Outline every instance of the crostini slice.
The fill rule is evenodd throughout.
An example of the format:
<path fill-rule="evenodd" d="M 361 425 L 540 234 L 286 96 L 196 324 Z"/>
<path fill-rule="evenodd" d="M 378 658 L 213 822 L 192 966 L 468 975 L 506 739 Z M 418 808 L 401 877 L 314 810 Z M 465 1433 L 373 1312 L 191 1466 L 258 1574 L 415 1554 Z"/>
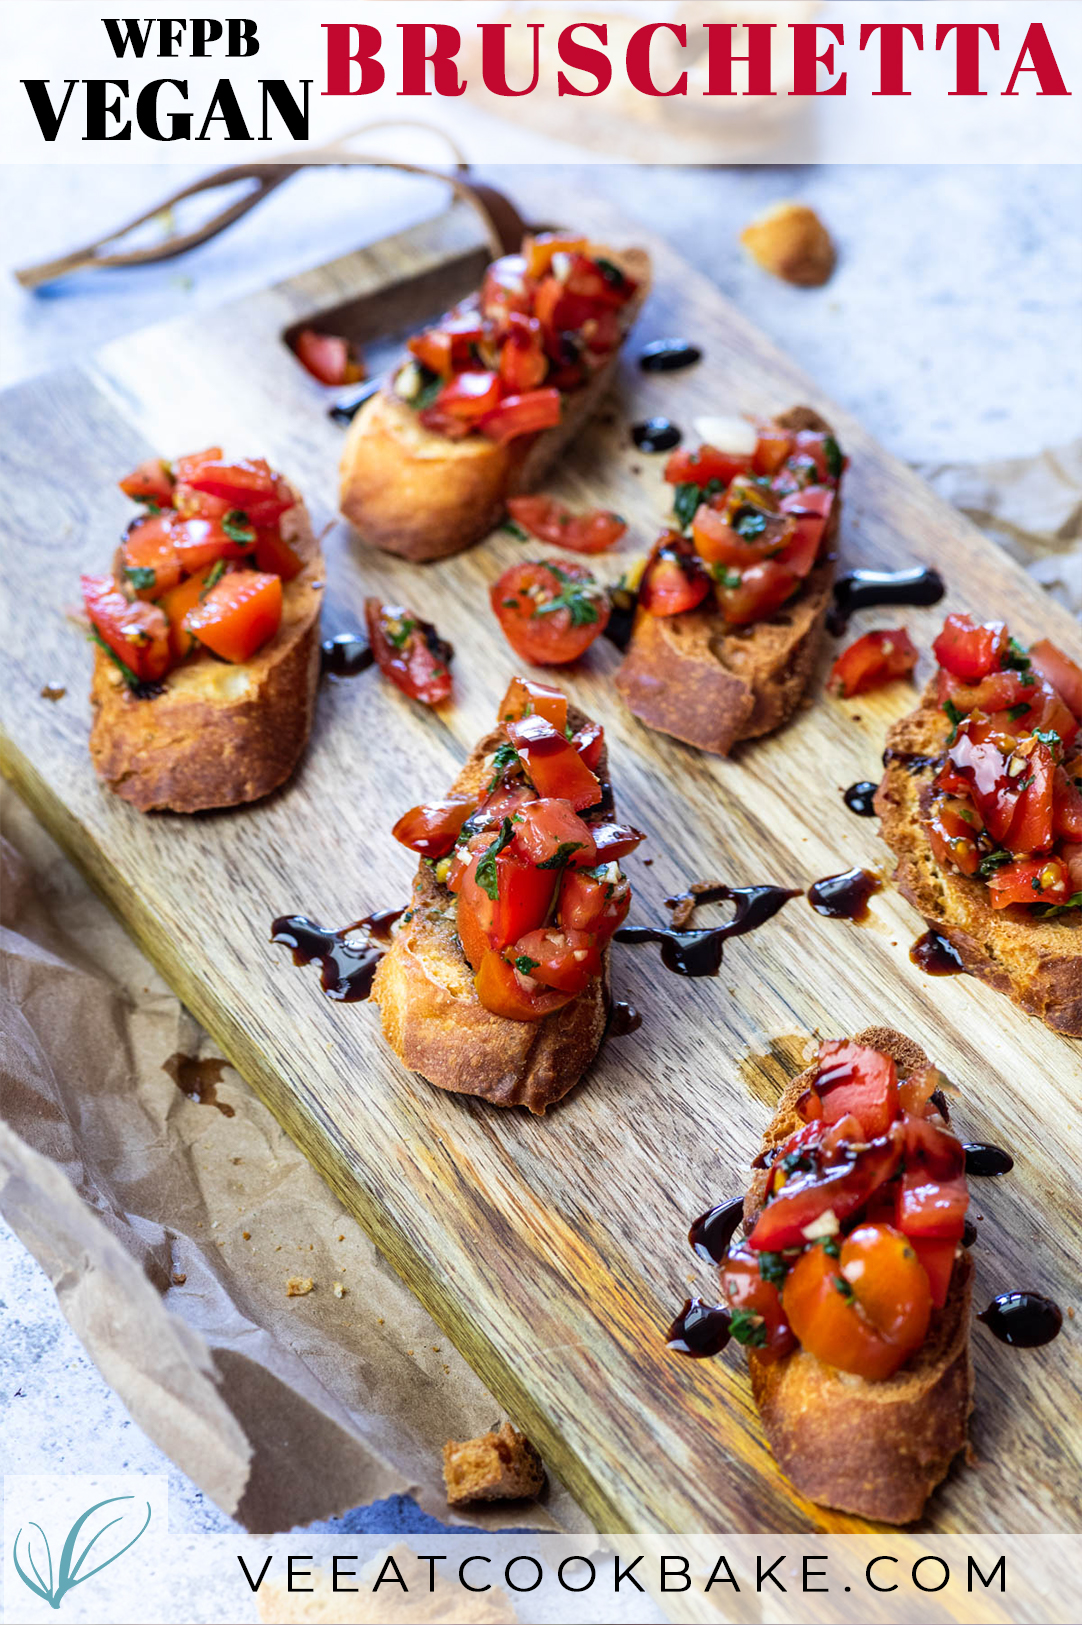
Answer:
<path fill-rule="evenodd" d="M 967 1202 L 964 1149 L 949 1128 L 939 1075 L 919 1046 L 891 1029 L 873 1027 L 846 1041 L 825 1042 L 815 1063 L 788 1085 L 764 1137 L 744 1206 L 745 1239 L 733 1246 L 719 1269 L 735 1335 L 746 1346 L 753 1392 L 772 1451 L 797 1489 L 811 1500 L 871 1519 L 900 1525 L 916 1518 L 966 1442 L 973 1395 L 969 1335 L 972 1262 L 962 1243 Z"/>
<path fill-rule="evenodd" d="M 843 460 L 828 424 L 812 409 L 799 405 L 761 426 L 757 443 L 735 458 L 704 445 L 697 454 L 675 453 L 666 477 L 678 486 L 678 516 L 694 527 L 690 538 L 674 532 L 664 538 L 647 565 L 646 584 L 652 570 L 667 568 L 676 586 L 678 573 L 686 579 L 684 591 L 649 608 L 650 593 L 640 590 L 640 604 L 628 649 L 614 682 L 634 715 L 645 724 L 705 751 L 726 755 L 741 741 L 777 730 L 794 713 L 808 685 L 822 642 L 835 571 L 833 553 L 840 517 L 840 482 Z M 739 495 L 751 499 L 736 506 L 736 515 L 721 508 L 695 516 L 695 501 L 680 513 L 680 493 L 700 483 L 704 493 L 723 503 Z M 788 512 L 792 522 L 784 529 L 773 514 L 755 512 L 755 490 L 747 482 L 769 477 L 775 496 L 768 491 L 764 502 Z"/>
<path fill-rule="evenodd" d="M 620 348 L 649 290 L 650 258 L 642 249 L 615 250 L 561 234 L 527 237 L 521 252 L 490 264 L 481 291 L 409 343 L 412 355 L 391 381 L 367 401 L 350 424 L 340 463 L 340 509 L 365 542 L 416 562 L 453 555 L 488 533 L 503 517 L 509 497 L 534 489 L 596 410 L 612 379 Z"/>
<path fill-rule="evenodd" d="M 248 803 L 269 794 L 291 776 L 310 734 L 320 673 L 319 625 L 325 572 L 322 554 L 300 494 L 263 463 L 228 464 L 207 454 L 179 460 L 173 469 L 154 459 L 161 487 L 135 496 L 148 504 L 146 515 L 134 522 L 115 562 L 113 577 L 84 578 L 84 592 L 96 645 L 91 686 L 93 717 L 89 745 L 95 769 L 107 787 L 140 811 L 196 812 Z M 157 656 L 159 621 L 166 641 L 159 661 L 142 671 L 138 646 L 127 641 L 114 613 L 119 604 L 121 621 L 147 620 Z M 249 495 L 217 496 L 187 484 L 184 473 L 225 490 L 222 471 L 239 469 L 252 487 Z M 208 623 L 194 634 L 186 628 L 194 615 Z M 257 516 L 251 523 L 240 501 L 247 500 Z M 253 589 L 257 603 L 244 605 L 244 592 Z M 213 618 L 214 607 L 237 612 Z M 220 655 L 201 636 L 220 644 Z"/>
<path fill-rule="evenodd" d="M 968 616 L 950 615 L 934 647 L 940 666 L 916 710 L 890 728 L 884 755 L 884 775 L 874 800 L 882 837 L 898 859 L 894 877 L 900 890 L 930 925 L 953 945 L 964 968 L 1064 1035 L 1082 1037 L 1082 668 L 1046 639 L 1024 650 L 998 620 L 977 624 Z"/>
<path fill-rule="evenodd" d="M 409 906 L 377 971 L 372 993 L 388 1042 L 405 1064 L 441 1088 L 541 1114 L 576 1085 L 598 1050 L 608 1021 L 608 944 L 630 905 L 630 890 L 619 863 L 645 837 L 615 821 L 603 731 L 554 687 L 517 677 L 499 708 L 499 725 L 477 743 L 445 800 L 411 809 L 395 826 L 396 839 L 422 855 Z"/>

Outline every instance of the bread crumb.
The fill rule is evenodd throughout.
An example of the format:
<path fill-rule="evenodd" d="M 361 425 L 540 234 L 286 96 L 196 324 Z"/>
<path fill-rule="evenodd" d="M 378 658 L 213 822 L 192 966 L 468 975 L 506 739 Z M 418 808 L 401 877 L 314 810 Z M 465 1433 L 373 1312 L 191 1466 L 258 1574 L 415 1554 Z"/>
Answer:
<path fill-rule="evenodd" d="M 829 280 L 836 264 L 836 252 L 829 234 L 813 209 L 792 201 L 782 201 L 769 208 L 750 222 L 741 234 L 740 241 L 760 267 L 781 279 L 800 286 L 820 286 Z"/>
<path fill-rule="evenodd" d="M 173 1286 L 181 1286 L 186 1283 L 186 1273 L 182 1272 L 174 1272 L 171 1277 Z"/>
<path fill-rule="evenodd" d="M 242 1232 L 242 1239 L 247 1240 L 251 1240 L 251 1233 L 246 1230 Z"/>
<path fill-rule="evenodd" d="M 339 1299 L 343 1298 L 346 1294 L 346 1288 L 342 1282 L 335 1280 L 332 1285 L 333 1296 Z"/>
<path fill-rule="evenodd" d="M 293 1297 L 307 1295 L 313 1291 L 315 1284 L 312 1278 L 292 1276 L 288 1279 L 286 1285 L 286 1297 Z"/>
<path fill-rule="evenodd" d="M 498 1432 L 492 1431 L 467 1441 L 448 1441 L 443 1448 L 443 1471 L 448 1503 L 452 1505 L 479 1500 L 512 1499 L 537 1496 L 544 1484 L 544 1468 L 539 1454 L 527 1438 L 505 1422 Z"/>
<path fill-rule="evenodd" d="M 340 1243 L 345 1240 L 344 1234 L 340 1234 L 337 1239 Z"/>

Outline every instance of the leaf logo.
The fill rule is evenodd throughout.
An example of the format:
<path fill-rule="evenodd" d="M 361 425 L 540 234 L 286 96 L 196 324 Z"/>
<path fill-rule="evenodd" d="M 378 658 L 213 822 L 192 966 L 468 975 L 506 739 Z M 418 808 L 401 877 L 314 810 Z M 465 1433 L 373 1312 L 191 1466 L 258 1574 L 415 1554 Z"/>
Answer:
<path fill-rule="evenodd" d="M 57 1610 L 68 1591 L 99 1573 L 129 1550 L 144 1533 L 151 1520 L 150 1503 L 146 1503 L 146 1516 L 140 1528 L 124 1546 L 89 1570 L 80 1572 L 95 1543 L 110 1529 L 123 1520 L 123 1514 L 114 1517 L 89 1538 L 79 1557 L 75 1558 L 75 1547 L 84 1525 L 98 1510 L 121 1501 L 132 1501 L 134 1497 L 126 1495 L 108 1498 L 93 1505 L 80 1515 L 70 1529 L 61 1552 L 54 1580 L 53 1561 L 48 1539 L 40 1525 L 32 1521 L 30 1527 L 38 1532 L 44 1545 L 48 1579 L 42 1576 L 32 1550 L 32 1536 L 27 1537 L 26 1556 L 34 1575 L 33 1580 L 23 1567 L 19 1557 L 19 1540 L 23 1533 L 22 1527 L 17 1531 L 12 1554 L 16 1572 L 29 1589 Z"/>

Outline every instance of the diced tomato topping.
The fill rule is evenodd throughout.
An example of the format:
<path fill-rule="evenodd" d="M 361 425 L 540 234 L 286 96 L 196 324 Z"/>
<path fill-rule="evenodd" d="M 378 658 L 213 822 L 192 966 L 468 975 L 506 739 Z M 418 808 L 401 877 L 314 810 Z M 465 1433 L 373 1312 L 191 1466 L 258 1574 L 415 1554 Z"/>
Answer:
<path fill-rule="evenodd" d="M 510 849 L 530 863 L 541 868 L 590 867 L 597 861 L 597 852 L 591 829 L 572 809 L 565 799 L 542 797 L 523 808 L 514 821 L 514 837 Z"/>
<path fill-rule="evenodd" d="M 422 410 L 419 415 L 421 423 L 445 432 L 449 424 L 458 424 L 466 433 L 498 405 L 500 396 L 499 380 L 496 372 L 482 371 L 465 371 L 451 376 L 438 395 L 432 407 Z"/>
<path fill-rule="evenodd" d="M 967 614 L 954 613 L 947 616 L 943 629 L 933 644 L 933 651 L 940 665 L 965 683 L 976 683 L 999 666 L 1001 656 L 1007 647 L 1007 629 L 1003 622 L 994 621 L 978 624 Z"/>
<path fill-rule="evenodd" d="M 120 489 L 135 501 L 154 504 L 163 508 L 171 506 L 173 501 L 173 476 L 167 464 L 161 458 L 151 458 L 139 465 L 134 471 L 119 482 Z"/>
<path fill-rule="evenodd" d="M 617 514 L 604 510 L 594 510 L 578 516 L 555 498 L 539 495 L 512 497 L 507 504 L 513 519 L 537 539 L 575 551 L 590 554 L 606 551 L 614 545 L 627 530 L 626 522 Z"/>
<path fill-rule="evenodd" d="M 580 994 L 601 971 L 601 950 L 591 934 L 558 927 L 544 927 L 527 933 L 505 952 L 505 958 L 521 973 L 551 988 L 573 995 Z"/>
<path fill-rule="evenodd" d="M 969 1197 L 964 1174 L 946 1180 L 938 1179 L 920 1167 L 906 1166 L 897 1193 L 896 1224 L 900 1231 L 914 1239 L 958 1242 L 962 1236 Z"/>
<path fill-rule="evenodd" d="M 787 1355 L 796 1347 L 796 1341 L 785 1317 L 777 1285 L 762 1278 L 758 1257 L 742 1244 L 730 1251 L 721 1265 L 721 1283 L 728 1304 L 734 1315 L 741 1314 L 740 1328 L 760 1359 L 772 1361 Z"/>
<path fill-rule="evenodd" d="M 803 1347 L 828 1365 L 876 1381 L 893 1375 L 925 1338 L 931 1313 L 931 1295 L 927 1276 L 908 1241 L 886 1225 L 863 1225 L 844 1239 L 836 1261 L 821 1247 L 812 1247 L 797 1260 L 786 1277 L 781 1300 L 787 1320 Z"/>
<path fill-rule="evenodd" d="M 545 380 L 549 367 L 549 360 L 544 348 L 541 325 L 536 317 L 511 313 L 505 339 L 500 351 L 499 376 L 502 391 L 506 396 L 521 395 L 539 388 Z"/>
<path fill-rule="evenodd" d="M 151 683 L 160 680 L 170 668 L 169 622 L 159 605 L 141 601 L 131 602 L 122 593 L 111 575 L 96 576 L 84 575 L 80 579 L 85 608 L 91 623 L 98 635 L 137 681 Z"/>
<path fill-rule="evenodd" d="M 161 597 L 160 606 L 168 618 L 170 647 L 173 664 L 177 664 L 186 658 L 195 647 L 196 640 L 185 624 L 188 613 L 196 607 L 207 590 L 207 584 L 213 573 L 216 579 L 220 572 L 214 564 L 208 564 L 182 580 Z"/>
<path fill-rule="evenodd" d="M 475 980 L 478 997 L 483 1006 L 496 1015 L 519 1021 L 539 1021 L 568 1004 L 573 996 L 524 977 L 498 952 L 490 950 L 483 955 Z"/>
<path fill-rule="evenodd" d="M 223 461 L 219 451 L 217 456 L 205 454 L 198 458 L 181 458 L 176 465 L 178 479 L 198 490 L 230 502 L 256 527 L 274 525 L 296 500 L 286 481 L 271 469 L 263 458 L 241 459 L 234 463 Z"/>
<path fill-rule="evenodd" d="M 1032 645 L 1028 652 L 1032 668 L 1054 688 L 1078 721 L 1082 723 L 1082 668 L 1054 644 L 1045 638 Z"/>
<path fill-rule="evenodd" d="M 670 484 L 695 484 L 701 487 L 717 480 L 726 487 L 736 475 L 747 474 L 751 467 L 751 458 L 725 452 L 707 444 L 701 444 L 696 451 L 680 447 L 670 455 L 665 465 L 664 478 Z"/>
<path fill-rule="evenodd" d="M 127 532 L 122 550 L 122 568 L 124 577 L 138 598 L 158 599 L 178 583 L 182 574 L 182 566 L 173 537 L 168 514 L 153 514 L 132 525 Z"/>
<path fill-rule="evenodd" d="M 604 630 L 611 612 L 607 596 L 584 567 L 571 561 L 558 564 L 539 561 L 525 561 L 506 570 L 490 588 L 490 602 L 503 631 L 518 656 L 536 664 L 563 664 L 579 658 Z"/>
<path fill-rule="evenodd" d="M 1015 903 L 1029 905 L 1036 903 L 1062 904 L 1068 901 L 1071 895 L 1068 882 L 1066 866 L 1059 857 L 1049 857 L 1017 860 L 1003 865 L 995 870 L 987 882 L 993 908 L 1000 909 Z"/>
<path fill-rule="evenodd" d="M 654 547 L 643 572 L 639 589 L 638 600 L 640 608 L 656 616 L 671 616 L 695 608 L 705 600 L 710 590 L 710 580 L 693 546 L 678 531 L 664 532 Z"/>
<path fill-rule="evenodd" d="M 530 313 L 532 296 L 526 273 L 526 260 L 521 254 L 504 256 L 492 262 L 486 270 L 480 296 L 480 307 L 483 317 L 496 323 L 497 332 L 506 331 L 512 312 Z"/>
<path fill-rule="evenodd" d="M 599 865 L 618 860 L 636 849 L 646 838 L 644 833 L 628 825 L 608 822 L 593 826 L 592 831 Z"/>
<path fill-rule="evenodd" d="M 630 906 L 631 891 L 625 877 L 612 863 L 593 871 L 567 870 L 562 879 L 558 911 L 561 921 L 568 928 L 590 933 L 600 942 L 608 941 L 625 919 Z"/>
<path fill-rule="evenodd" d="M 561 400 L 559 388 L 547 387 L 504 397 L 497 407 L 480 421 L 481 432 L 488 438 L 501 445 L 515 438 L 558 426 L 561 415 Z"/>
<path fill-rule="evenodd" d="M 1057 765 L 1054 775 L 1053 833 L 1056 838 L 1074 842 L 1082 840 L 1082 787 L 1070 779 L 1064 767 Z"/>
<path fill-rule="evenodd" d="M 967 797 L 938 793 L 933 797 L 925 822 L 925 827 L 934 856 L 940 865 L 948 868 L 954 864 L 963 875 L 972 876 L 979 868 L 982 856 L 977 837 L 983 827 L 979 815 Z"/>
<path fill-rule="evenodd" d="M 281 622 L 282 606 L 282 584 L 279 577 L 252 571 L 239 571 L 224 576 L 202 596 L 199 602 L 186 616 L 185 627 L 203 644 L 225 660 L 238 664 L 247 661 L 275 635 Z"/>
<path fill-rule="evenodd" d="M 558 253 L 567 255 L 581 254 L 588 244 L 585 238 L 568 236 L 555 233 L 541 233 L 526 237 L 523 244 L 524 266 L 526 275 L 536 281 L 547 275 L 551 268 L 554 255 Z"/>
<path fill-rule="evenodd" d="M 933 1307 L 942 1308 L 945 1304 L 949 1293 L 958 1243 L 952 1239 L 942 1240 L 911 1238 L 911 1244 L 928 1279 Z"/>
<path fill-rule="evenodd" d="M 516 721 L 533 714 L 541 715 L 559 732 L 564 733 L 567 725 L 568 705 L 566 695 L 558 688 L 516 675 L 512 680 L 497 712 L 500 722 Z"/>
<path fill-rule="evenodd" d="M 505 847 L 497 851 L 506 831 L 474 853 L 458 884 L 457 925 L 464 952 L 472 967 L 478 970 L 483 952 L 490 948 L 502 950 L 545 921 L 555 893 L 558 872 L 534 868 Z"/>
<path fill-rule="evenodd" d="M 477 807 L 473 800 L 461 798 L 450 798 L 443 801 L 415 806 L 399 818 L 392 830 L 393 837 L 406 847 L 430 859 L 438 860 L 452 851 L 464 822 Z"/>
<path fill-rule="evenodd" d="M 324 385 L 333 386 L 362 381 L 366 375 L 365 367 L 356 349 L 349 340 L 339 336 L 319 332 L 311 328 L 304 328 L 297 336 L 294 347 L 297 358 L 311 375 Z"/>
<path fill-rule="evenodd" d="M 793 530 L 791 536 L 777 556 L 779 562 L 801 579 L 808 575 L 818 560 L 821 550 L 826 521 L 813 515 L 796 514 L 791 516 L 793 520 Z"/>
<path fill-rule="evenodd" d="M 434 706 L 446 700 L 451 692 L 452 680 L 448 665 L 451 654 L 450 646 L 440 639 L 434 627 L 403 606 L 385 604 L 376 598 L 366 598 L 365 603 L 365 621 L 371 648 L 380 669 L 402 692 L 424 704 Z"/>
<path fill-rule="evenodd" d="M 764 421 L 758 424 L 758 440 L 753 460 L 753 472 L 761 476 L 772 477 L 778 472 L 791 454 L 793 447 L 793 434 L 770 421 Z"/>
<path fill-rule="evenodd" d="M 1011 765 L 1020 760 L 1022 765 L 1020 778 L 1021 788 L 1005 843 L 1009 850 L 1017 854 L 1042 852 L 1049 849 L 1053 842 L 1053 795 L 1055 762 L 1049 746 L 1041 741 L 1025 741 L 1019 746 Z"/>
<path fill-rule="evenodd" d="M 746 535 L 730 522 L 730 511 L 704 503 L 698 508 L 692 523 L 692 537 L 700 557 L 709 564 L 718 564 L 740 569 L 751 565 L 780 552 L 793 538 L 797 523 L 778 514 L 752 516 L 764 520 L 763 526 Z"/>
<path fill-rule="evenodd" d="M 808 1239 L 807 1229 L 816 1225 L 829 1210 L 840 1224 L 859 1210 L 877 1187 L 896 1171 L 900 1158 L 900 1148 L 891 1137 L 874 1142 L 854 1159 L 824 1169 L 814 1166 L 810 1170 L 791 1174 L 764 1208 L 749 1239 L 749 1244 L 755 1251 L 774 1251 L 805 1244 Z"/>
<path fill-rule="evenodd" d="M 604 748 L 604 731 L 602 725 L 591 720 L 575 733 L 572 738 L 572 743 L 587 767 L 596 772 L 601 761 Z"/>
<path fill-rule="evenodd" d="M 543 717 L 535 715 L 506 725 L 507 735 L 525 769 L 526 773 L 541 797 L 567 799 L 575 811 L 581 811 L 598 804 L 601 798 L 601 786 L 596 776 L 586 765 L 573 745 Z"/>
<path fill-rule="evenodd" d="M 288 542 L 283 539 L 277 527 L 259 529 L 256 534 L 254 557 L 255 567 L 262 572 L 277 574 L 286 582 L 292 580 L 304 567 L 303 561 Z"/>
<path fill-rule="evenodd" d="M 857 1119 L 864 1138 L 869 1140 L 885 1134 L 898 1113 L 898 1091 L 896 1067 L 891 1057 L 869 1047 L 852 1042 L 828 1040 L 820 1044 L 819 1067 L 813 1092 L 820 1105 L 822 1121 L 830 1126 L 851 1113 Z M 811 1110 L 805 1114 L 811 1117 L 821 1115 Z"/>
<path fill-rule="evenodd" d="M 918 652 L 904 627 L 893 630 L 878 630 L 867 633 L 848 646 L 834 662 L 827 684 L 829 689 L 843 697 L 850 697 L 870 690 L 897 679 L 911 675 L 918 661 Z"/>
<path fill-rule="evenodd" d="M 777 559 L 766 559 L 736 574 L 725 573 L 718 579 L 718 604 L 726 622 L 731 625 L 745 625 L 771 617 L 793 596 L 800 586 L 800 576 Z"/>

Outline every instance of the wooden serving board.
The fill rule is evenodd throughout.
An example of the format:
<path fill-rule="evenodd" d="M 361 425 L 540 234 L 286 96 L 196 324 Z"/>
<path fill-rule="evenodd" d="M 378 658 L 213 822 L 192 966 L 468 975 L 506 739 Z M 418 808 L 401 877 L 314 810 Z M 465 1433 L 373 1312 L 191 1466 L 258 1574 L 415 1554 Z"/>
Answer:
<path fill-rule="evenodd" d="M 643 1010 L 642 1030 L 606 1044 L 585 1082 L 544 1121 L 441 1093 L 401 1067 L 382 1042 L 374 1007 L 334 1005 L 268 936 L 272 916 L 299 910 L 335 926 L 406 897 L 414 861 L 389 835 L 395 815 L 448 785 L 517 667 L 487 606 L 487 586 L 524 549 L 506 531 L 444 564 L 419 568 L 364 550 L 334 514 L 341 429 L 326 418 L 326 394 L 298 368 L 281 335 L 312 315 L 373 342 L 432 317 L 474 283 L 483 259 L 473 223 L 458 211 L 218 312 L 161 325 L 108 346 L 94 360 L 8 392 L 0 441 L 9 615 L 5 652 L 4 771 L 324 1175 L 602 1530 L 856 1529 L 860 1524 L 802 1501 L 776 1467 L 759 1428 L 740 1351 L 699 1363 L 666 1352 L 664 1330 L 689 1291 L 713 1289 L 685 1246 L 688 1223 L 712 1203 L 741 1191 L 763 1127 L 810 1034 L 841 1035 L 884 1021 L 915 1037 L 957 1082 L 959 1131 L 1010 1146 L 1015 1173 L 974 1187 L 978 1306 L 1005 1288 L 1037 1288 L 1073 1306 L 1079 1250 L 1080 1050 L 968 978 L 929 981 L 907 958 L 922 922 L 887 884 L 864 927 L 820 918 L 799 898 L 754 936 L 732 942 L 719 979 L 689 982 L 662 971 L 654 948 L 615 949 L 614 991 Z M 89 649 L 65 617 L 80 569 L 101 569 L 131 511 L 114 480 L 152 451 L 173 454 L 213 443 L 268 458 L 299 484 L 328 537 L 327 633 L 356 625 L 367 592 L 412 604 L 457 645 L 454 703 L 438 715 L 412 704 L 375 674 L 323 686 L 312 745 L 293 783 L 260 807 L 218 815 L 141 817 L 97 785 L 87 753 Z M 659 411 L 690 428 L 696 414 L 770 410 L 805 400 L 826 413 L 850 457 L 842 531 L 843 560 L 886 567 L 933 562 L 950 578 L 948 607 L 1008 615 L 1018 636 L 1052 635 L 1080 655 L 1077 627 L 1011 562 L 878 446 L 668 247 L 583 205 L 614 242 L 646 241 L 655 256 L 656 288 L 629 348 L 616 396 L 551 483 L 570 502 L 609 505 L 629 517 L 632 533 L 598 570 L 612 577 L 652 540 L 666 508 L 660 464 L 630 446 L 628 422 Z M 839 791 L 878 772 L 884 730 L 913 700 L 907 684 L 842 704 L 813 684 L 813 701 L 785 731 L 726 760 L 704 756 L 636 724 L 610 686 L 619 655 L 604 639 L 565 680 L 573 699 L 606 724 L 619 811 L 651 836 L 630 864 L 638 922 L 665 921 L 664 896 L 702 878 L 801 885 L 859 863 L 889 870 L 874 824 L 847 811 Z M 957 1468 L 929 1506 L 930 1529 L 1040 1531 L 1078 1526 L 1080 1341 L 1069 1320 L 1060 1339 L 1040 1352 L 1012 1352 L 975 1324 L 977 1468 Z M 709 360 L 688 372 L 646 378 L 633 363 L 640 341 L 671 332 L 695 338 Z M 940 608 L 858 616 L 854 630 L 904 621 L 924 651 L 941 621 Z M 39 696 L 47 682 L 68 690 L 57 704 Z"/>

